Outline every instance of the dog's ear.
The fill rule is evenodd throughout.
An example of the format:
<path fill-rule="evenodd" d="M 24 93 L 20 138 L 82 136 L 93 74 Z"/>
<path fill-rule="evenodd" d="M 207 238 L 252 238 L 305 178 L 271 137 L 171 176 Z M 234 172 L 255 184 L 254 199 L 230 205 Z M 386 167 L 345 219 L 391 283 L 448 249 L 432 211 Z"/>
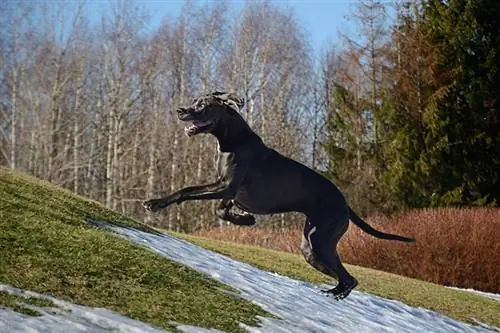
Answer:
<path fill-rule="evenodd" d="M 244 106 L 245 105 L 245 101 L 244 98 L 239 98 L 236 94 L 232 93 L 229 93 L 228 96 L 228 102 L 235 105 L 237 109 L 236 111 L 240 111 Z"/>
<path fill-rule="evenodd" d="M 233 109 L 238 112 L 244 107 L 245 102 L 243 98 L 239 98 L 236 94 L 232 93 L 215 92 L 212 95 L 217 98 L 224 104 L 229 106 Z"/>

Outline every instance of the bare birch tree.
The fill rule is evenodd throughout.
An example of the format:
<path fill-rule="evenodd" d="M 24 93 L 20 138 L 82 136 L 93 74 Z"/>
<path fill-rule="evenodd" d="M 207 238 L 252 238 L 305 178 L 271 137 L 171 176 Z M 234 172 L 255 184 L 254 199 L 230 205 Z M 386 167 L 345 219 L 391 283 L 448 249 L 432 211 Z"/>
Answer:
<path fill-rule="evenodd" d="M 188 185 L 207 182 L 216 177 L 215 169 L 216 141 L 208 136 L 193 138 L 184 137 L 174 109 L 188 103 L 199 94 L 215 90 L 230 90 L 247 97 L 247 109 L 242 110 L 256 130 L 273 146 L 289 155 L 307 160 L 303 133 L 304 111 L 310 101 L 310 86 L 302 83 L 311 73 L 311 61 L 306 41 L 292 12 L 270 3 L 248 3 L 240 15 L 226 3 L 213 3 L 202 5 L 187 1 L 177 17 L 165 19 L 158 29 L 147 25 L 147 17 L 136 5 L 123 1 L 110 2 L 100 21 L 93 26 L 86 20 L 85 3 L 66 1 L 55 4 L 22 2 L 25 10 L 9 17 L 2 16 L 2 27 L 8 27 L 17 38 L 0 37 L 3 48 L 0 52 L 1 79 L 0 92 L 0 162 L 27 171 L 102 202 L 108 207 L 170 229 L 187 231 L 218 224 L 214 213 L 216 202 L 188 202 L 153 216 L 146 216 L 139 202 L 149 197 L 166 194 Z M 287 219 L 280 215 L 271 224 L 284 225 Z"/>

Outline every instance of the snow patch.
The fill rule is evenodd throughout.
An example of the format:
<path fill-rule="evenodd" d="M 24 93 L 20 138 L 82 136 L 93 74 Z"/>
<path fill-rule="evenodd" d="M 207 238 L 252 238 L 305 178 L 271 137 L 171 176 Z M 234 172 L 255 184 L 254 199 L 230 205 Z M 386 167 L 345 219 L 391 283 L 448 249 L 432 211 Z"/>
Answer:
<path fill-rule="evenodd" d="M 500 294 L 491 293 L 487 292 L 480 291 L 470 288 L 465 289 L 456 287 L 448 286 L 447 288 L 456 290 L 469 292 L 477 295 L 493 299 L 493 300 L 500 301 Z"/>
<path fill-rule="evenodd" d="M 152 327 L 139 321 L 134 320 L 103 308 L 93 308 L 77 305 L 48 296 L 39 294 L 31 291 L 25 291 L 6 285 L 0 284 L 0 291 L 24 297 L 31 297 L 49 300 L 55 304 L 58 308 L 41 308 L 30 305 L 30 308 L 35 309 L 43 315 L 35 317 L 19 313 L 7 308 L 0 308 L 0 333 L 15 333 L 19 332 L 34 333 L 67 333 L 112 332 L 135 333 L 162 333 L 166 331 Z"/>
<path fill-rule="evenodd" d="M 5 292 L 10 294 L 28 298 L 29 297 L 48 300 L 52 301 L 57 307 L 46 308 L 42 308 L 31 305 L 26 306 L 39 312 L 42 316 L 30 316 L 16 312 L 9 308 L 4 308 L 0 307 L 0 333 L 103 333 L 107 332 L 122 333 L 165 333 L 166 331 L 132 319 L 103 308 L 94 308 L 77 305 L 49 296 L 30 291 L 23 290 L 6 285 L 0 284 L 0 292 Z M 210 330 L 198 327 L 186 325 L 181 325 L 176 328 L 184 332 L 191 333 L 221 333 L 221 331 L 214 330 Z"/>
<path fill-rule="evenodd" d="M 183 240 L 178 239 L 165 234 L 152 234 L 129 228 L 124 228 L 108 224 L 106 227 L 129 240 L 147 247 L 155 252 L 206 274 L 240 291 L 243 297 L 282 319 L 261 318 L 261 327 L 242 326 L 252 333 L 263 332 L 319 333 L 344 332 L 396 332 L 400 333 L 431 332 L 437 333 L 462 332 L 491 332 L 487 328 L 467 324 L 426 309 L 411 307 L 401 302 L 386 299 L 356 291 L 343 301 L 336 301 L 319 293 L 322 286 L 295 280 L 276 274 L 260 270 L 250 265 L 207 250 Z"/>
<path fill-rule="evenodd" d="M 478 322 L 479 327 L 463 323 L 426 309 L 411 307 L 398 301 L 389 300 L 356 291 L 343 301 L 336 301 L 321 294 L 320 290 L 332 286 L 321 286 L 295 280 L 273 273 L 262 271 L 252 266 L 209 251 L 185 241 L 161 233 L 151 234 L 131 228 L 124 228 L 99 222 L 99 225 L 115 232 L 129 240 L 142 245 L 161 255 L 177 261 L 233 287 L 242 293 L 238 296 L 253 302 L 281 319 L 260 317 L 260 327 L 253 327 L 243 324 L 239 325 L 250 333 L 273 332 L 279 333 L 386 332 L 410 333 L 423 332 L 443 333 L 456 332 L 483 332 L 500 331 L 495 327 L 491 327 Z M 78 333 L 82 332 L 158 333 L 162 330 L 102 308 L 93 308 L 72 304 L 52 297 L 18 289 L 0 283 L 0 292 L 5 292 L 26 297 L 34 297 L 51 300 L 58 308 L 41 308 L 30 306 L 40 312 L 43 316 L 33 317 L 15 312 L 8 308 L 0 308 L 0 333 Z M 221 333 L 221 331 L 180 324 L 177 329 L 189 333 Z"/>

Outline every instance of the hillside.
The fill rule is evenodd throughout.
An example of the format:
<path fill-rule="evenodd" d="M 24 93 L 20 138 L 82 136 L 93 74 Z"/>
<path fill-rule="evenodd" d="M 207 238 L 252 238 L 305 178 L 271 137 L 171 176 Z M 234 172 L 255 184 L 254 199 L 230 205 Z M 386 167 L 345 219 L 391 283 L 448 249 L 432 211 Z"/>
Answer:
<path fill-rule="evenodd" d="M 134 319 L 140 320 L 165 329 L 173 329 L 180 323 L 242 333 L 239 323 L 256 325 L 256 315 L 266 315 L 262 309 L 227 292 L 229 288 L 189 268 L 157 255 L 142 247 L 135 245 L 108 232 L 97 229 L 87 222 L 89 218 L 124 225 L 140 227 L 137 223 L 104 209 L 101 205 L 34 178 L 0 169 L 0 259 L 0 283 L 22 289 L 50 295 L 70 302 L 93 307 L 107 308 Z M 13 301 L 10 295 L 0 292 L 0 306 L 12 307 Z M 25 312 L 29 310 L 25 305 L 15 309 Z"/>
<path fill-rule="evenodd" d="M 251 266 L 194 246 L 189 243 L 160 233 L 105 209 L 99 204 L 34 178 L 0 168 L 0 284 L 50 295 L 62 300 L 90 307 L 102 307 L 151 325 L 172 331 L 179 330 L 181 324 L 199 327 L 191 332 L 202 332 L 200 327 L 209 327 L 228 332 L 243 332 L 246 326 L 259 324 L 260 328 L 252 328 L 252 332 L 267 332 L 277 330 L 296 332 L 328 332 L 332 330 L 349 332 L 363 327 L 375 331 L 396 330 L 400 332 L 430 331 L 447 332 L 451 329 L 470 331 L 485 331 L 477 326 L 469 326 L 448 317 L 471 322 L 477 321 L 498 326 L 499 302 L 470 294 L 358 267 L 353 267 L 361 282 L 359 290 L 394 299 L 393 301 L 356 291 L 344 302 L 336 302 L 320 294 L 316 283 L 325 283 L 324 278 L 316 276 L 298 256 L 261 249 L 188 237 L 203 246 L 255 265 Z M 40 315 L 31 307 L 57 307 L 60 303 L 26 299 L 0 288 L 0 332 L 2 332 L 2 307 L 30 315 Z M 405 304 L 430 308 L 450 316 L 446 317 L 435 312 L 411 307 Z M 262 308 L 284 320 L 265 318 L 266 314 Z M 128 239 L 121 238 L 105 230 L 95 227 L 95 223 Z M 412 304 L 412 295 L 418 296 L 418 303 Z M 293 280 L 280 275 L 292 276 L 303 281 Z M 254 266 L 280 274 L 268 273 Z"/>

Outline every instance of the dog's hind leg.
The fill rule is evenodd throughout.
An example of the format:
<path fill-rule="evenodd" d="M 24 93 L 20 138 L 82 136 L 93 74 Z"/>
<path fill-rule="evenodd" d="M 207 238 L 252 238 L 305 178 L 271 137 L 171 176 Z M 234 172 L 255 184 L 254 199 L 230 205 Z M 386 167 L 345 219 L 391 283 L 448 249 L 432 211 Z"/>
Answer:
<path fill-rule="evenodd" d="M 301 244 L 300 249 L 306 261 L 313 267 L 324 274 L 332 277 L 336 279 L 338 278 L 333 271 L 328 269 L 319 259 L 317 255 L 316 251 L 313 250 L 310 237 L 316 232 L 316 226 L 311 226 L 309 220 L 306 220 L 306 225 L 303 232 Z"/>
<path fill-rule="evenodd" d="M 333 249 L 332 259 L 329 259 L 333 269 L 336 271 L 338 278 L 338 282 L 337 286 L 331 289 L 322 291 L 328 294 L 332 294 L 338 301 L 348 296 L 352 290 L 356 287 L 358 283 L 356 279 L 350 275 L 342 264 L 336 249 Z"/>
<path fill-rule="evenodd" d="M 356 287 L 357 283 L 356 279 L 350 275 L 342 264 L 336 249 L 337 244 L 340 238 L 347 230 L 348 222 L 348 217 L 342 218 L 338 214 L 335 219 L 323 214 L 316 214 L 315 218 L 308 219 L 304 231 L 301 248 L 303 254 L 307 262 L 312 266 L 321 272 L 338 280 L 338 285 L 334 288 L 325 292 L 331 294 L 336 298 L 340 300 L 348 296 L 352 289 Z"/>

